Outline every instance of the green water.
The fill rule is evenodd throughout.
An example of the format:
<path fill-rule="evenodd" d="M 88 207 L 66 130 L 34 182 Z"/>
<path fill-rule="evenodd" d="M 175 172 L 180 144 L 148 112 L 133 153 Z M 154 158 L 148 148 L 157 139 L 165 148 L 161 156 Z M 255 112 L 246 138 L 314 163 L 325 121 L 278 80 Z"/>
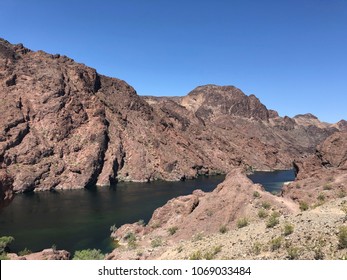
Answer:
<path fill-rule="evenodd" d="M 110 252 L 113 248 L 109 227 L 114 224 L 118 227 L 126 223 L 136 222 L 141 219 L 148 223 L 154 210 L 163 205 L 170 199 L 182 195 L 190 194 L 194 189 L 201 189 L 208 192 L 213 190 L 220 182 L 224 180 L 224 176 L 202 176 L 196 179 L 179 182 L 164 182 L 160 181 L 149 183 L 120 183 L 116 186 L 97 188 L 90 190 L 76 190 L 57 192 L 45 192 L 17 195 L 10 205 L 0 211 L 0 236 L 7 235 L 12 235 L 16 239 L 11 245 L 11 250 L 17 252 L 26 248 L 36 251 L 56 245 L 57 249 L 65 249 L 71 252 L 88 248 L 95 248 L 100 249 L 104 252 Z"/>
<path fill-rule="evenodd" d="M 10 205 L 0 211 L 0 236 L 7 235 L 12 235 L 16 239 L 11 245 L 12 251 L 17 252 L 26 248 L 36 252 L 54 245 L 59 249 L 65 249 L 71 252 L 88 248 L 94 248 L 101 249 L 104 253 L 109 252 L 114 248 L 110 234 L 110 226 L 114 224 L 118 227 L 126 223 L 136 222 L 141 219 L 148 223 L 154 210 L 163 205 L 170 199 L 182 195 L 190 194 L 193 190 L 198 189 L 208 192 L 212 191 L 220 182 L 224 180 L 224 176 L 202 176 L 196 179 L 179 182 L 164 182 L 160 181 L 149 183 L 120 183 L 116 186 L 97 188 L 90 190 L 75 190 L 52 193 L 46 192 L 17 195 Z M 294 171 L 289 171 L 257 172 L 249 176 L 254 182 L 263 184 L 267 191 L 278 191 L 282 186 L 283 182 L 294 180 Z"/>

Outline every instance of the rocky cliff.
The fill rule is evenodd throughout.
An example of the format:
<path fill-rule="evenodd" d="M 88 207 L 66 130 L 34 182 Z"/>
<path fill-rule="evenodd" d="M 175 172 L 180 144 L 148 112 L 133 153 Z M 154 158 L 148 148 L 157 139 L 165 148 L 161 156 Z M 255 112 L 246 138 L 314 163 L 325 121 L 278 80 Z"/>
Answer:
<path fill-rule="evenodd" d="M 4 40 L 0 40 L 0 110 L 2 117 L 0 121 L 0 164 L 13 180 L 13 191 L 20 192 L 39 190 L 81 188 L 93 185 L 108 185 L 120 180 L 130 181 L 171 180 L 180 180 L 194 177 L 198 174 L 226 173 L 234 167 L 245 166 L 251 169 L 276 169 L 291 168 L 293 159 L 300 155 L 312 153 L 316 145 L 341 127 L 343 123 L 334 126 L 314 124 L 306 125 L 288 117 L 282 118 L 274 111 L 269 110 L 253 95 L 248 96 L 235 87 L 210 85 L 198 87 L 185 97 L 171 98 L 139 97 L 133 88 L 123 81 L 98 74 L 95 70 L 64 56 L 48 54 L 42 51 L 33 52 L 22 45 L 13 45 Z"/>

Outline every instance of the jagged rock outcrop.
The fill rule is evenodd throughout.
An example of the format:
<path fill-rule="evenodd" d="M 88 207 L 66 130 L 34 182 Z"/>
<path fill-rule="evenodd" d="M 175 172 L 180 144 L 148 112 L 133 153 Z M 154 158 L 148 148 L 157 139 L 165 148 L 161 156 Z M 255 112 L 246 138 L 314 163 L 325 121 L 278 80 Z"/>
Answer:
<path fill-rule="evenodd" d="M 7 257 L 12 260 L 69 260 L 70 258 L 70 253 L 64 250 L 47 249 L 41 250 L 43 251 L 27 254 L 28 255 L 18 256 L 17 254 L 13 253 L 9 253 L 8 252 Z"/>
<path fill-rule="evenodd" d="M 64 56 L 48 54 L 42 51 L 34 52 L 21 45 L 13 45 L 1 38 L 0 43 L 0 111 L 2 115 L 0 122 L 0 163 L 13 179 L 13 191 L 18 192 L 38 190 L 81 188 L 93 185 L 108 185 L 120 180 L 128 181 L 177 180 L 192 178 L 199 174 L 225 173 L 238 166 L 264 170 L 291 168 L 293 159 L 300 155 L 312 153 L 316 145 L 339 128 L 329 126 L 304 126 L 289 118 L 282 118 L 270 111 L 253 95 L 247 96 L 241 90 L 230 86 L 224 87 L 212 85 L 198 87 L 185 97 L 171 98 L 139 97 L 133 88 L 123 81 L 98 74 L 95 70 Z"/>
<path fill-rule="evenodd" d="M 12 178 L 10 177 L 4 169 L 0 169 L 0 209 L 8 205 L 12 200 L 14 195 L 13 192 L 12 184 L 13 182 Z"/>
<path fill-rule="evenodd" d="M 267 192 L 259 184 L 254 184 L 246 175 L 243 169 L 237 168 L 229 173 L 224 181 L 211 193 L 206 193 L 199 190 L 194 191 L 191 195 L 183 196 L 170 200 L 162 207 L 155 210 L 149 223 L 145 226 L 137 223 L 124 225 L 113 233 L 112 237 L 120 241 L 121 245 L 126 246 L 129 235 L 135 236 L 139 246 L 150 247 L 153 240 L 164 240 L 167 245 L 174 244 L 181 240 L 188 240 L 192 238 L 196 235 L 206 236 L 218 233 L 223 228 L 230 230 L 237 227 L 237 222 L 242 218 L 246 218 L 249 223 L 260 218 L 256 215 L 263 205 L 265 201 L 273 211 L 275 210 L 284 215 L 298 212 L 298 205 L 290 200 L 275 196 Z M 136 258 L 131 250 L 126 252 L 116 248 L 108 257 L 109 259 L 130 258 Z M 154 258 L 152 251 L 147 254 L 143 254 L 142 258 Z"/>
<path fill-rule="evenodd" d="M 294 164 L 297 171 L 297 178 L 294 182 L 286 186 L 283 190 L 283 195 L 285 196 L 303 203 L 304 202 L 312 206 L 320 204 L 327 200 L 347 196 L 347 132 L 336 132 L 319 145 L 317 147 L 316 154 L 297 159 Z"/>

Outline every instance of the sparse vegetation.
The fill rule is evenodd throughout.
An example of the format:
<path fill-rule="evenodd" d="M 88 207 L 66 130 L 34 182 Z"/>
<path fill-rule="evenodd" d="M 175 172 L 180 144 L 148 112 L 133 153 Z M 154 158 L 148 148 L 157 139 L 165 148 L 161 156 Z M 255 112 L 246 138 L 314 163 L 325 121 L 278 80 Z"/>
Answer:
<path fill-rule="evenodd" d="M 158 236 L 159 237 L 155 237 L 151 242 L 151 247 L 154 248 L 162 246 L 163 244 L 162 238 Z"/>
<path fill-rule="evenodd" d="M 220 244 L 219 246 L 215 246 L 211 251 L 205 251 L 207 252 L 203 255 L 203 259 L 210 260 L 211 260 L 220 252 L 221 252 L 222 247 Z"/>
<path fill-rule="evenodd" d="M 279 216 L 280 216 L 278 212 L 273 212 L 270 216 L 266 224 L 267 229 L 268 228 L 272 228 L 278 224 L 279 224 Z"/>
<path fill-rule="evenodd" d="M 201 260 L 202 258 L 202 254 L 200 250 L 194 252 L 189 256 L 189 260 Z"/>
<path fill-rule="evenodd" d="M 228 230 L 227 226 L 226 225 L 222 225 L 219 230 L 219 232 L 223 234 L 227 232 Z"/>
<path fill-rule="evenodd" d="M 291 224 L 288 223 L 284 225 L 283 231 L 283 235 L 286 236 L 290 235 L 291 234 L 294 232 L 294 226 Z"/>
<path fill-rule="evenodd" d="M 94 249 L 85 249 L 87 250 L 75 251 L 75 253 L 73 259 L 74 260 L 102 260 L 106 257 L 105 256 L 100 250 Z"/>
<path fill-rule="evenodd" d="M 339 249 L 343 249 L 347 248 L 347 226 L 344 226 L 340 227 L 338 235 L 338 247 Z"/>
<path fill-rule="evenodd" d="M 168 231 L 170 235 L 174 235 L 178 229 L 178 227 L 176 226 L 175 226 L 168 228 Z"/>
<path fill-rule="evenodd" d="M 287 248 L 288 259 L 293 260 L 295 260 L 299 258 L 300 254 L 300 249 L 297 247 L 293 247 L 291 246 Z"/>
<path fill-rule="evenodd" d="M 244 217 L 245 218 L 240 218 L 237 222 L 237 226 L 238 228 L 242 228 L 248 226 L 249 224 L 249 223 L 248 219 Z"/>
<path fill-rule="evenodd" d="M 323 190 L 331 190 L 332 188 L 330 184 L 328 183 L 327 183 L 323 186 Z"/>
<path fill-rule="evenodd" d="M 32 253 L 32 251 L 26 248 L 24 249 L 23 250 L 18 252 L 18 255 L 21 256 L 27 255 Z"/>
<path fill-rule="evenodd" d="M 125 240 L 127 240 L 129 250 L 130 249 L 135 249 L 137 247 L 136 238 L 135 234 L 132 232 L 127 232 L 125 236 L 124 237 Z"/>
<path fill-rule="evenodd" d="M 253 194 L 254 199 L 255 198 L 259 198 L 260 197 L 260 193 L 258 191 L 254 191 Z"/>
<path fill-rule="evenodd" d="M 261 252 L 262 248 L 262 244 L 259 242 L 255 242 L 252 247 L 252 250 L 255 255 L 259 255 Z"/>
<path fill-rule="evenodd" d="M 276 237 L 278 238 L 273 238 L 270 242 L 270 247 L 271 251 L 274 251 L 280 249 L 282 242 L 282 237 Z"/>
<path fill-rule="evenodd" d="M 192 241 L 196 241 L 194 242 L 199 241 L 203 239 L 203 234 L 202 233 L 198 233 L 193 236 Z"/>
<path fill-rule="evenodd" d="M 299 203 L 299 208 L 301 211 L 305 211 L 309 209 L 309 207 L 307 203 L 302 201 L 302 202 Z"/>
<path fill-rule="evenodd" d="M 324 202 L 325 200 L 325 195 L 321 193 L 317 196 L 317 198 L 320 202 Z"/>
<path fill-rule="evenodd" d="M 267 211 L 263 210 L 265 209 L 260 209 L 258 212 L 258 217 L 262 219 L 266 218 L 268 215 Z"/>
<path fill-rule="evenodd" d="M 263 203 L 262 201 L 261 207 L 267 210 L 271 208 L 271 204 L 268 202 L 264 201 Z"/>
<path fill-rule="evenodd" d="M 15 239 L 11 236 L 3 236 L 1 237 L 0 238 L 0 256 L 4 259 L 8 258 L 6 256 L 6 250 L 9 244 L 13 242 L 14 240 Z"/>
<path fill-rule="evenodd" d="M 116 231 L 117 229 L 116 225 L 114 223 L 110 228 L 110 232 L 112 233 Z"/>
<path fill-rule="evenodd" d="M 136 223 L 141 226 L 145 226 L 145 223 L 143 219 L 141 219 Z"/>

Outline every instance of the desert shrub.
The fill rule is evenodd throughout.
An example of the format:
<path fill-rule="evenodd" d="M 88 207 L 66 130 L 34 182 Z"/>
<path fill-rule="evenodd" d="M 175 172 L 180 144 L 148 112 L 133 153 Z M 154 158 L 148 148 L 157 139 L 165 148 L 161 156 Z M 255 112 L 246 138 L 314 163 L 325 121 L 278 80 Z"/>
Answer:
<path fill-rule="evenodd" d="M 347 226 L 344 226 L 340 227 L 338 235 L 338 243 L 339 241 L 338 245 L 339 249 L 343 249 L 347 248 Z"/>
<path fill-rule="evenodd" d="M 0 253 L 0 260 L 9 260 L 9 258 L 6 253 L 2 253 L 1 255 Z"/>
<path fill-rule="evenodd" d="M 260 193 L 258 191 L 254 191 L 253 194 L 254 199 L 255 198 L 259 198 L 260 197 Z"/>
<path fill-rule="evenodd" d="M 330 184 L 328 183 L 323 186 L 323 190 L 331 190 L 332 188 Z"/>
<path fill-rule="evenodd" d="M 154 248 L 159 247 L 163 245 L 163 241 L 162 241 L 161 237 L 158 237 L 154 238 L 151 242 L 151 246 Z"/>
<path fill-rule="evenodd" d="M 226 226 L 227 225 L 222 225 L 219 230 L 219 232 L 223 234 L 227 232 L 228 230 Z"/>
<path fill-rule="evenodd" d="M 271 251 L 274 251 L 280 249 L 282 242 L 282 237 L 276 237 L 278 238 L 273 238 L 270 242 L 270 247 Z"/>
<path fill-rule="evenodd" d="M 300 249 L 297 247 L 293 247 L 291 246 L 287 248 L 288 259 L 293 260 L 295 260 L 299 258 L 300 254 Z"/>
<path fill-rule="evenodd" d="M 145 223 L 143 219 L 140 219 L 137 223 L 138 225 L 143 226 L 145 225 Z"/>
<path fill-rule="evenodd" d="M 299 204 L 299 208 L 301 211 L 305 211 L 309 209 L 309 207 L 307 203 L 305 202 L 300 202 Z"/>
<path fill-rule="evenodd" d="M 111 226 L 110 229 L 111 233 L 115 232 L 117 229 L 116 225 L 115 224 Z"/>
<path fill-rule="evenodd" d="M 176 226 L 175 226 L 168 228 L 168 231 L 170 235 L 174 235 L 178 229 L 178 227 Z"/>
<path fill-rule="evenodd" d="M 203 258 L 202 254 L 200 250 L 194 252 L 189 256 L 189 260 L 201 260 Z"/>
<path fill-rule="evenodd" d="M 263 210 L 265 209 L 260 209 L 258 212 L 258 217 L 262 219 L 266 218 L 268 215 L 267 211 Z"/>
<path fill-rule="evenodd" d="M 177 252 L 180 253 L 182 252 L 184 248 L 183 247 L 181 244 L 177 249 Z"/>
<path fill-rule="evenodd" d="M 1 237 L 0 238 L 0 254 L 1 254 L 5 253 L 6 249 L 10 243 L 12 243 L 14 240 L 15 239 L 11 236 L 3 236 Z"/>
<path fill-rule="evenodd" d="M 261 208 L 268 209 L 266 210 L 270 209 L 271 205 L 269 202 L 263 201 L 265 202 L 262 202 L 261 206 L 263 207 Z"/>
<path fill-rule="evenodd" d="M 279 213 L 277 212 L 273 212 L 270 216 L 266 224 L 267 229 L 268 228 L 272 228 L 278 224 L 279 224 Z"/>
<path fill-rule="evenodd" d="M 197 242 L 195 241 L 199 241 L 203 239 L 203 235 L 201 232 L 196 234 L 192 237 L 192 241 Z"/>
<path fill-rule="evenodd" d="M 320 202 L 324 202 L 325 200 L 325 195 L 321 193 L 321 194 L 318 195 L 317 198 Z"/>
<path fill-rule="evenodd" d="M 21 251 L 17 253 L 19 254 L 17 255 L 22 256 L 27 255 L 32 253 L 32 251 L 26 248 Z"/>
<path fill-rule="evenodd" d="M 262 244 L 259 242 L 255 242 L 252 247 L 252 251 L 255 255 L 259 255 L 261 252 L 262 248 Z"/>
<path fill-rule="evenodd" d="M 287 236 L 293 233 L 294 229 L 294 226 L 291 224 L 288 223 L 284 225 L 283 232 L 284 236 Z"/>
<path fill-rule="evenodd" d="M 215 255 L 222 251 L 222 247 L 224 247 L 222 245 L 218 245 L 214 247 L 213 250 L 212 249 L 214 255 Z"/>
<path fill-rule="evenodd" d="M 242 228 L 248 226 L 249 224 L 249 223 L 248 219 L 244 217 L 245 218 L 240 218 L 237 222 L 237 226 L 238 228 Z"/>
<path fill-rule="evenodd" d="M 125 236 L 124 237 L 125 240 L 127 240 L 129 250 L 130 249 L 135 249 L 137 246 L 136 239 L 136 235 L 132 232 L 127 232 Z"/>
<path fill-rule="evenodd" d="M 103 260 L 105 256 L 100 250 L 94 249 L 84 249 L 86 250 L 76 251 L 75 252 L 73 259 L 74 260 Z"/>

